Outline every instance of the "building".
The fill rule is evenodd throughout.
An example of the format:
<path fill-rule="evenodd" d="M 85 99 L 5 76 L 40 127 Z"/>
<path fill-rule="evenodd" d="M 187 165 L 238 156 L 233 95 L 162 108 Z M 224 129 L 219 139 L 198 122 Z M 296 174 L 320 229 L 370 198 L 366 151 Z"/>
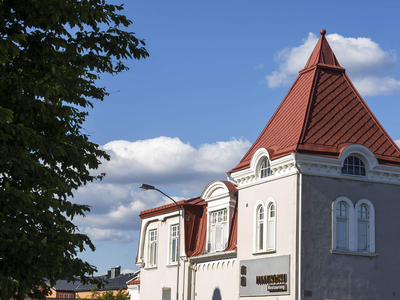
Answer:
<path fill-rule="evenodd" d="M 87 299 L 92 299 L 93 292 L 95 291 L 97 295 L 101 295 L 108 291 L 112 291 L 115 296 L 121 288 L 123 293 L 128 293 L 128 284 L 133 283 L 138 284 L 137 280 L 139 276 L 140 272 L 121 274 L 121 267 L 118 266 L 107 271 L 107 274 L 95 277 L 103 283 L 103 287 L 98 288 L 93 284 L 83 284 L 78 276 L 76 277 L 74 282 L 64 279 L 58 280 L 55 285 L 51 289 L 51 293 L 45 298 L 51 300 L 55 300 L 67 298 L 78 299 L 76 298 Z M 132 294 L 138 294 L 132 290 Z"/>
<path fill-rule="evenodd" d="M 81 284 L 80 279 L 79 277 L 75 277 L 75 282 L 69 281 L 69 283 L 67 279 L 59 280 L 55 283 L 57 284 L 51 288 L 50 293 L 46 298 L 47 299 L 52 300 L 70 298 L 75 299 L 75 289 Z"/>
<path fill-rule="evenodd" d="M 236 167 L 227 173 L 228 181 L 212 181 L 198 198 L 177 202 L 183 209 L 179 299 L 306 299 L 391 299 L 400 293 L 400 274 L 396 268 L 400 263 L 398 251 L 400 221 L 398 217 L 400 184 L 400 150 L 383 128 L 360 96 L 336 58 L 325 37 L 326 30 L 321 30 L 321 36 L 307 63 L 260 135 Z M 141 269 L 141 299 L 176 299 L 176 272 L 177 264 L 176 249 L 179 226 L 178 212 L 175 205 L 171 204 L 141 212 L 142 219 L 137 264 Z"/>

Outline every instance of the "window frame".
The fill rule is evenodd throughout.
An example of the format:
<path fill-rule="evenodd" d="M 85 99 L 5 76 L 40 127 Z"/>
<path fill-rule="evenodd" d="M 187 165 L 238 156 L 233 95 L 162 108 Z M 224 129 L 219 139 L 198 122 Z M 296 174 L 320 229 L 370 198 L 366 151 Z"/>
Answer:
<path fill-rule="evenodd" d="M 147 261 L 146 259 L 147 264 L 147 268 L 153 268 L 157 267 L 158 259 L 158 227 L 153 227 L 148 229 L 147 242 Z M 155 238 L 156 239 L 152 240 L 152 233 L 154 233 L 155 231 Z M 153 249 L 152 251 L 152 247 L 153 243 L 155 245 Z"/>
<path fill-rule="evenodd" d="M 179 233 L 180 227 L 178 222 L 174 223 L 171 223 L 169 226 L 169 243 L 168 260 L 168 264 L 171 265 L 176 265 L 178 260 L 177 253 L 178 255 L 177 248 L 178 246 L 179 248 Z M 175 250 L 175 261 L 173 257 L 174 256 L 173 249 L 174 243 L 176 243 Z M 174 236 L 174 228 L 177 227 L 176 236 Z"/>
<path fill-rule="evenodd" d="M 267 157 L 263 157 L 262 161 L 261 159 L 259 175 L 261 179 L 266 178 L 272 175 L 271 164 L 270 159 Z"/>
<path fill-rule="evenodd" d="M 265 218 L 265 214 L 266 212 L 263 204 L 259 204 L 258 206 L 257 204 L 256 215 L 256 233 L 255 242 L 256 240 L 255 250 L 256 252 L 265 251 L 266 246 L 265 235 L 265 229 L 266 225 Z M 262 208 L 262 217 L 260 217 L 261 212 L 260 211 Z M 262 228 L 262 230 L 259 229 Z"/>
<path fill-rule="evenodd" d="M 277 213 L 277 207 L 275 199 L 271 197 L 265 201 L 259 200 L 255 203 L 253 217 L 253 254 L 265 253 L 274 252 L 276 251 Z M 263 225 L 262 246 L 260 249 L 260 224 Z M 272 243 L 270 243 L 270 232 L 271 222 L 273 222 L 273 232 Z M 271 220 L 270 210 L 273 205 L 274 207 L 274 216 Z M 263 210 L 263 217 L 261 221 L 259 214 L 261 207 Z"/>
<path fill-rule="evenodd" d="M 341 174 L 346 175 L 358 177 L 367 177 L 367 168 L 366 163 L 365 163 L 363 158 L 356 154 L 352 153 L 352 154 L 347 155 L 342 164 L 341 173 Z M 350 167 L 353 169 L 352 173 L 349 173 L 349 169 Z M 344 172 L 345 165 L 347 168 L 346 172 Z M 351 165 L 349 162 L 350 158 L 352 161 Z M 356 161 L 360 162 L 357 166 Z M 356 174 L 356 170 L 358 170 L 358 174 Z M 362 175 L 362 171 L 363 169 L 363 173 Z"/>
<path fill-rule="evenodd" d="M 228 243 L 229 227 L 228 212 L 228 208 L 223 208 L 215 210 L 209 212 L 209 242 L 209 252 L 217 252 L 222 251 L 226 249 Z M 218 236 L 217 235 L 217 230 L 220 230 L 219 235 L 220 233 L 220 244 L 217 249 L 217 243 L 219 244 L 217 240 Z"/>
<path fill-rule="evenodd" d="M 274 251 L 276 248 L 276 225 L 277 209 L 275 201 L 269 201 L 267 205 L 267 230 L 266 235 L 267 251 Z M 274 227 L 273 230 L 273 235 L 272 242 L 273 240 L 273 245 L 270 244 L 271 223 L 271 219 Z M 272 209 L 270 208 L 274 207 L 274 216 L 271 216 Z"/>
<path fill-rule="evenodd" d="M 357 224 L 356 232 L 357 236 L 356 243 L 357 241 L 357 252 L 362 253 L 375 253 L 375 210 L 374 206 L 370 200 L 366 199 L 359 199 L 355 205 L 355 209 Z M 365 205 L 368 209 L 369 216 L 368 221 L 368 235 L 367 239 L 368 245 L 367 244 L 368 251 L 364 251 L 358 250 L 358 235 L 359 227 L 358 229 L 359 224 L 358 219 L 358 210 L 360 206 Z"/>
<path fill-rule="evenodd" d="M 347 197 L 341 196 L 336 199 L 332 204 L 332 251 L 336 251 L 338 253 L 353 253 L 359 255 L 366 254 L 375 254 L 375 210 L 373 205 L 371 201 L 367 199 L 362 199 L 358 200 L 355 204 Z M 346 203 L 348 210 L 348 214 L 347 249 L 342 249 L 337 247 L 337 234 L 338 230 L 337 223 L 337 208 L 340 203 Z M 368 207 L 369 213 L 368 226 L 369 226 L 367 239 L 368 243 L 368 251 L 358 250 L 358 233 L 359 229 L 358 210 L 361 205 Z"/>

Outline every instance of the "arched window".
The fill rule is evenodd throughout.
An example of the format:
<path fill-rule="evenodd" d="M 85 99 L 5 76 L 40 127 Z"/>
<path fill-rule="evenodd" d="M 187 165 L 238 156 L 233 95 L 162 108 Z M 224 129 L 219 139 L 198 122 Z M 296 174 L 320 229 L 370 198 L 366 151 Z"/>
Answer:
<path fill-rule="evenodd" d="M 370 230 L 369 221 L 369 210 L 367 206 L 368 205 L 362 204 L 358 207 L 358 237 L 357 246 L 358 246 L 357 250 L 363 252 L 369 252 L 369 228 Z"/>
<path fill-rule="evenodd" d="M 365 166 L 364 163 L 359 157 L 350 155 L 351 156 L 346 157 L 343 164 L 341 172 L 343 174 L 353 175 L 362 176 L 366 176 Z"/>
<path fill-rule="evenodd" d="M 259 205 L 257 211 L 257 224 L 256 243 L 256 250 L 259 251 L 264 250 L 264 207 L 261 205 Z"/>
<path fill-rule="evenodd" d="M 268 158 L 265 158 L 261 164 L 260 173 L 260 177 L 263 178 L 267 177 L 271 175 L 270 162 Z"/>
<path fill-rule="evenodd" d="M 275 239 L 276 211 L 275 204 L 272 202 L 271 202 L 268 207 L 268 227 L 267 240 L 267 244 L 268 250 L 275 250 Z"/>
<path fill-rule="evenodd" d="M 343 250 L 348 250 L 349 232 L 349 210 L 345 202 L 339 202 L 337 206 L 336 207 L 336 249 Z"/>

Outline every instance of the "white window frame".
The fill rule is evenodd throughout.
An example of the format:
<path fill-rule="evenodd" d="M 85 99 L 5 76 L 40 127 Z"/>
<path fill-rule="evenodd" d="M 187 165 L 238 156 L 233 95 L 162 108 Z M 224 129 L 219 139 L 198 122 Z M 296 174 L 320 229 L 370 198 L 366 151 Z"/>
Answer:
<path fill-rule="evenodd" d="M 269 198 L 264 204 L 264 201 L 260 200 L 257 201 L 254 207 L 253 222 L 253 254 L 263 253 L 270 252 L 275 252 L 276 248 L 277 216 L 277 207 L 275 199 Z M 262 247 L 260 247 L 260 235 L 259 237 L 260 229 L 260 224 L 264 224 L 263 225 Z M 272 243 L 269 244 L 270 237 L 269 236 L 271 224 L 272 223 L 274 228 L 273 231 Z M 264 215 L 263 220 L 259 220 L 259 211 L 262 206 L 264 211 Z M 270 213 L 270 209 L 273 204 L 275 208 L 274 212 L 275 216 L 271 219 Z"/>
<path fill-rule="evenodd" d="M 351 200 L 346 197 L 342 196 L 336 199 L 333 203 L 332 208 L 332 219 L 333 223 L 332 228 L 332 249 L 338 251 L 355 251 L 354 236 L 354 205 Z M 345 203 L 347 210 L 347 239 L 346 243 L 347 245 L 347 249 L 341 249 L 337 247 L 337 209 L 339 203 Z"/>
<path fill-rule="evenodd" d="M 361 199 L 359 200 L 358 200 L 355 206 L 355 218 L 357 221 L 356 227 L 357 227 L 355 231 L 356 235 L 357 248 L 357 252 L 374 253 L 375 253 L 375 210 L 373 205 L 371 201 L 367 199 Z M 368 245 L 369 250 L 367 251 L 359 251 L 358 248 L 358 210 L 361 205 L 363 205 L 367 206 L 369 213 L 368 226 L 369 224 L 368 235 Z"/>
<path fill-rule="evenodd" d="M 270 199 L 267 204 L 267 217 L 266 236 L 267 250 L 270 251 L 274 251 L 276 248 L 276 232 L 277 228 L 276 224 L 277 224 L 276 220 L 277 216 L 277 207 L 274 199 Z M 273 229 L 272 233 L 273 235 L 272 239 L 272 243 L 268 242 L 271 240 L 270 233 L 271 235 L 271 224 L 273 224 Z M 271 209 L 272 205 L 274 208 L 274 214 L 275 215 L 271 216 Z"/>
<path fill-rule="evenodd" d="M 146 240 L 147 245 L 147 249 L 146 254 L 147 252 L 146 264 L 146 268 L 153 268 L 157 267 L 158 261 L 158 247 L 159 233 L 158 226 L 149 226 L 148 230 L 147 231 L 147 242 Z M 151 241 L 154 236 L 151 234 L 155 232 L 156 235 L 155 240 Z M 154 249 L 156 250 L 152 250 L 152 243 L 153 244 L 155 244 Z"/>
<path fill-rule="evenodd" d="M 266 222 L 266 218 L 265 214 L 266 214 L 265 208 L 263 203 L 256 205 L 255 220 L 256 224 L 255 225 L 255 252 L 265 251 L 266 245 L 265 236 Z M 263 211 L 261 219 L 260 217 L 260 212 L 261 208 Z M 260 232 L 260 231 L 262 227 L 262 231 L 260 235 Z"/>
<path fill-rule="evenodd" d="M 359 253 L 375 253 L 375 210 L 373 205 L 371 201 L 367 199 L 362 199 L 358 200 L 355 205 L 348 197 L 341 196 L 336 199 L 332 204 L 332 250 L 334 251 L 348 253 L 348 252 Z M 347 239 L 348 249 L 345 250 L 337 248 L 337 220 L 336 213 L 337 207 L 341 202 L 346 203 L 348 210 L 348 232 Z M 367 206 L 369 210 L 369 228 L 368 235 L 369 251 L 358 251 L 358 208 L 363 204 Z"/>
<path fill-rule="evenodd" d="M 177 255 L 177 247 L 179 247 L 179 233 L 180 227 L 178 223 L 172 223 L 170 224 L 169 225 L 169 243 L 168 260 L 168 264 L 172 265 L 176 265 L 177 263 L 178 258 Z M 176 243 L 176 244 L 175 252 L 176 256 L 174 261 L 173 254 L 173 244 Z M 174 232 L 174 227 L 178 227 L 177 235 L 175 237 Z"/>
<path fill-rule="evenodd" d="M 229 225 L 228 218 L 228 208 L 223 208 L 209 212 L 209 218 L 210 216 L 209 225 L 209 236 L 210 252 L 222 251 L 226 249 L 228 241 L 229 230 L 228 225 Z M 217 232 L 219 231 L 220 237 L 219 241 L 217 241 L 218 237 Z M 221 219 L 219 218 L 221 212 Z"/>
<path fill-rule="evenodd" d="M 260 178 L 266 178 L 272 175 L 271 164 L 271 163 L 268 157 L 264 157 L 261 162 L 260 167 Z"/>
<path fill-rule="evenodd" d="M 353 153 L 347 156 L 346 156 L 342 164 L 341 174 L 346 175 L 360 177 L 367 177 L 367 166 L 364 161 L 364 159 L 360 156 L 356 154 Z M 345 164 L 351 156 L 354 159 L 358 159 L 360 163 L 358 166 L 356 166 L 354 161 L 352 165 L 349 165 L 347 162 L 347 166 L 351 166 L 353 169 L 354 171 L 357 167 L 359 170 L 359 174 L 355 174 L 355 172 L 353 172 L 353 174 L 348 173 L 348 167 L 346 171 L 347 172 L 343 172 L 343 168 L 345 167 Z M 364 174 L 361 174 L 361 170 L 363 169 L 364 170 Z"/>

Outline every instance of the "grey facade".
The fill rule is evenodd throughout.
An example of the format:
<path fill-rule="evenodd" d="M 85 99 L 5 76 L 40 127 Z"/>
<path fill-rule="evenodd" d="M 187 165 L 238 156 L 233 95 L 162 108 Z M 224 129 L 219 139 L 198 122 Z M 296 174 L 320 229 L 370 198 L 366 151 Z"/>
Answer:
<path fill-rule="evenodd" d="M 399 185 L 361 181 L 347 176 L 342 179 L 317 176 L 310 176 L 304 175 L 303 180 L 302 205 L 301 280 L 302 290 L 311 292 L 314 299 L 391 299 L 400 295 L 400 255 L 398 249 L 400 245 L 400 219 L 398 215 L 400 208 L 400 189 Z M 357 200 L 364 198 L 370 200 L 375 208 L 375 233 L 376 245 L 375 256 L 361 255 L 354 255 L 355 253 L 332 254 L 332 233 L 332 204 L 339 196 L 346 196 L 355 204 Z"/>

